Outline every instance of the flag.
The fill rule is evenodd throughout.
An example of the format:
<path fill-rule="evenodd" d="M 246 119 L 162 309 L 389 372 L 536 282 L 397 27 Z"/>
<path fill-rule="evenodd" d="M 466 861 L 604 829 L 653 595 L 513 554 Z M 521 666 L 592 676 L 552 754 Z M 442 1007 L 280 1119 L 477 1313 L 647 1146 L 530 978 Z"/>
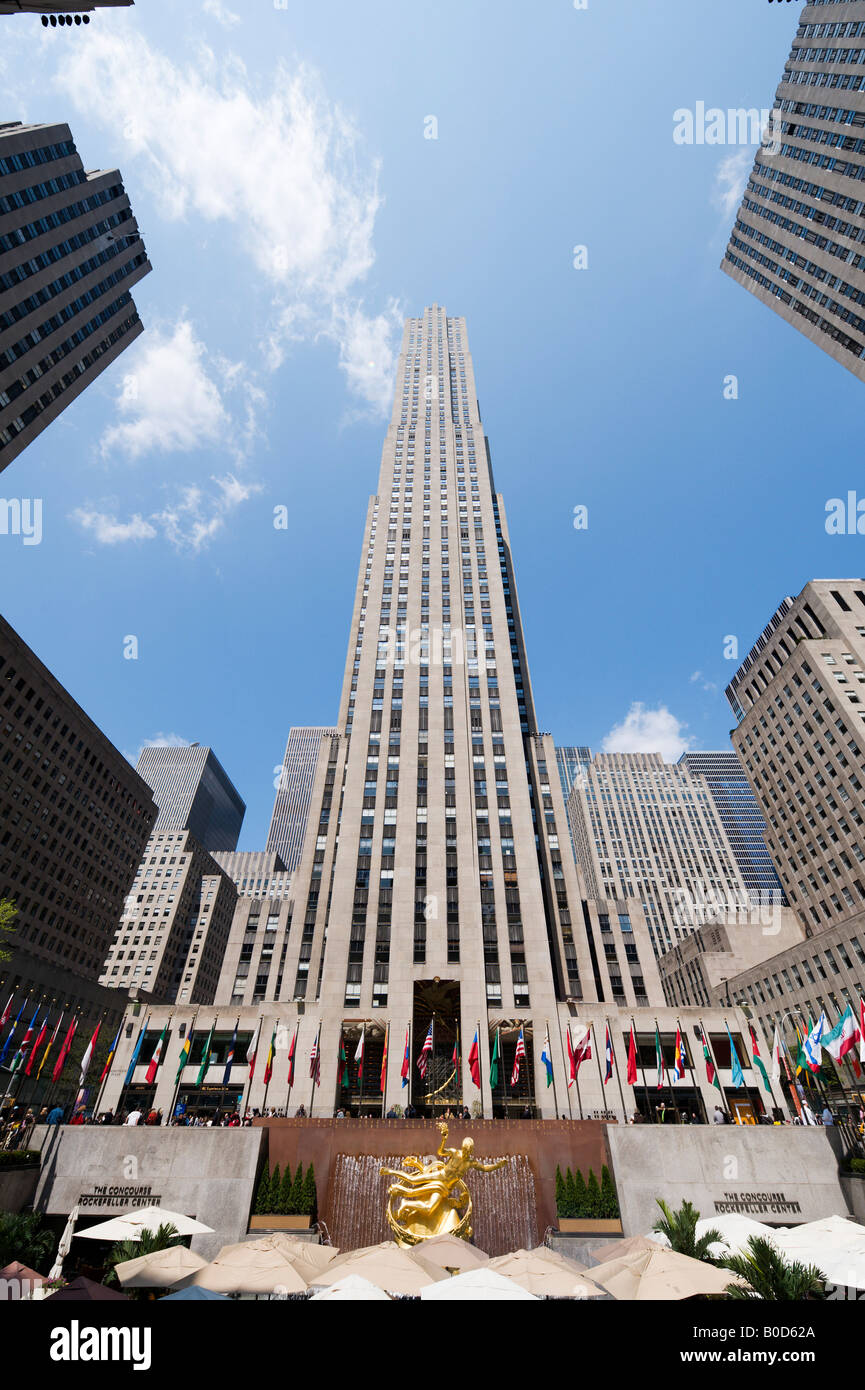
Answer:
<path fill-rule="evenodd" d="M 860 1035 L 859 1048 L 859 1062 L 865 1064 L 865 1000 L 860 995 L 860 1007 L 859 1030 Z"/>
<path fill-rule="evenodd" d="M 48 1027 L 48 1015 L 46 1014 L 42 1027 L 31 1049 L 25 1070 L 25 1075 L 30 1077 L 37 1052 L 41 1046 L 46 1034 Z"/>
<path fill-rule="evenodd" d="M 228 1050 L 223 1077 L 222 1085 L 226 1086 L 230 1084 L 230 1077 L 237 1038 L 239 1019 L 235 1026 Z"/>
<path fill-rule="evenodd" d="M 13 1072 L 17 1071 L 23 1063 L 33 1035 L 38 1016 L 39 1011 L 38 1006 L 29 1023 L 22 1039 L 12 1061 L 11 1068 Z"/>
<path fill-rule="evenodd" d="M 174 1083 L 176 1088 L 180 1084 L 182 1073 L 187 1064 L 191 1050 L 192 1027 L 190 1027 L 183 1041 L 180 1051 L 178 1061 L 178 1065 Z"/>
<path fill-rule="evenodd" d="M 776 1084 L 780 1082 L 781 1076 L 781 1049 L 780 1038 L 777 1023 L 774 1030 L 772 1053 L 772 1079 Z"/>
<path fill-rule="evenodd" d="M 122 1020 L 109 1050 L 109 1052 L 101 1074 L 99 1084 L 101 1085 L 108 1073 L 112 1063 L 120 1037 L 123 1025 Z"/>
<path fill-rule="evenodd" d="M 728 1024 L 726 1027 L 730 1046 L 731 1064 L 731 1082 L 732 1086 L 738 1088 L 744 1086 L 744 1077 L 741 1066 Z"/>
<path fill-rule="evenodd" d="M 249 1045 L 246 1056 L 246 1060 L 249 1066 L 249 1072 L 248 1079 L 250 1082 L 253 1078 L 261 1029 L 261 1019 L 259 1019 L 257 1026 Z"/>
<path fill-rule="evenodd" d="M 823 1036 L 822 1045 L 830 1054 L 834 1060 L 839 1062 L 852 1050 L 859 1039 L 859 1029 L 852 1008 L 848 1005 L 837 1025 L 829 1032 Z"/>
<path fill-rule="evenodd" d="M 60 1076 L 77 1030 L 77 1018 L 73 1016 L 66 1034 L 52 1074 L 52 1082 L 56 1082 Z"/>
<path fill-rule="evenodd" d="M 771 1095 L 771 1087 L 765 1066 L 760 1055 L 757 1037 L 753 1025 L 749 1023 L 749 1030 L 753 1060 L 763 1078 L 765 1088 Z"/>
<path fill-rule="evenodd" d="M 674 1062 L 671 1077 L 673 1083 L 677 1082 L 683 1078 L 685 1070 L 685 1063 L 683 1042 L 680 1027 L 677 1021 L 677 1028 L 674 1052 Z"/>
<path fill-rule="evenodd" d="M 276 1025 L 274 1025 L 266 1059 L 263 1077 L 265 1086 L 267 1086 L 272 1076 L 276 1045 Z"/>
<path fill-rule="evenodd" d="M 321 1024 L 319 1027 L 310 1054 L 310 1065 L 309 1074 L 314 1080 L 315 1085 L 320 1087 L 320 1074 L 321 1070 L 320 1049 L 319 1045 Z"/>
<path fill-rule="evenodd" d="M 637 1080 L 637 1052 L 634 1025 L 632 1021 L 630 1030 L 627 1069 L 627 1083 L 632 1086 L 636 1084 Z"/>
<path fill-rule="evenodd" d="M 84 1081 L 87 1075 L 92 1059 L 101 1026 L 101 1020 L 97 1024 L 83 1057 L 81 1063 L 79 1083 L 79 1088 L 83 1087 Z"/>
<path fill-rule="evenodd" d="M 612 1077 L 614 1068 L 614 1057 L 610 1029 L 607 1023 L 605 1031 L 605 1068 L 604 1085 L 606 1085 Z"/>
<path fill-rule="evenodd" d="M 433 1021 L 431 1020 L 421 1051 L 416 1064 L 422 1078 L 426 1078 L 428 1063 L 428 1059 L 432 1052 L 433 1046 Z"/>
<path fill-rule="evenodd" d="M 204 1046 L 199 1070 L 195 1083 L 197 1087 L 201 1087 L 204 1083 L 207 1071 L 210 1065 L 211 1045 L 216 1022 L 212 1024 Z"/>
<path fill-rule="evenodd" d="M 500 1046 L 499 1043 L 499 1030 L 497 1027 L 495 1035 L 493 1054 L 491 1059 L 490 1078 L 490 1085 L 492 1091 L 498 1086 L 499 1072 Z"/>
<path fill-rule="evenodd" d="M 354 1062 L 356 1063 L 358 1071 L 358 1080 L 362 1078 L 365 1041 L 365 1025 L 363 1025 L 359 1042 L 354 1055 Z"/>
<path fill-rule="evenodd" d="M 350 1079 L 347 1056 L 344 1039 L 341 1034 L 340 1042 L 339 1063 L 339 1085 L 344 1088 L 349 1088 L 350 1084 Z"/>
<path fill-rule="evenodd" d="M 657 1075 L 657 1089 L 662 1089 L 665 1081 L 665 1067 L 662 1047 L 657 1023 L 656 1022 L 655 1044 Z"/>
<path fill-rule="evenodd" d="M 10 994 L 9 998 L 5 1007 L 0 1015 L 0 1028 L 5 1027 L 8 1022 L 11 1012 L 14 994 Z"/>
<path fill-rule="evenodd" d="M 409 1083 L 410 1067 L 410 1029 L 407 1025 L 405 1041 L 404 1054 L 401 1069 L 401 1085 L 404 1089 Z"/>
<path fill-rule="evenodd" d="M 827 1029 L 827 1020 L 824 1012 L 821 1013 L 818 1023 L 812 1027 L 804 1042 L 804 1053 L 807 1064 L 812 1072 L 818 1072 L 822 1061 L 822 1038 Z"/>
<path fill-rule="evenodd" d="M 124 1081 L 124 1088 L 128 1086 L 132 1079 L 149 1022 L 149 1014 L 139 1032 L 133 1051 Z"/>
<path fill-rule="evenodd" d="M 380 1076 L 380 1090 L 384 1096 L 386 1085 L 387 1067 L 389 1032 L 389 1024 L 387 1024 L 385 1034 L 382 1060 Z"/>
<path fill-rule="evenodd" d="M 299 1024 L 296 1025 L 295 1031 L 288 1052 L 288 1075 L 287 1077 L 289 1090 L 294 1085 L 294 1078 L 295 1058 L 297 1037 L 298 1037 Z"/>
<path fill-rule="evenodd" d="M 706 1071 L 706 1078 L 710 1085 L 714 1085 L 720 1092 L 721 1085 L 712 1057 L 706 1033 L 702 1027 L 698 1025 L 696 1033 L 702 1045 Z"/>
<path fill-rule="evenodd" d="M 477 1089 L 481 1087 L 479 1045 L 479 1039 L 478 1030 L 476 1029 L 468 1060 L 471 1078 Z"/>
<path fill-rule="evenodd" d="M 520 1073 L 520 1062 L 526 1055 L 523 1030 L 521 1026 L 515 1051 L 514 1064 L 510 1083 L 512 1088 L 518 1084 Z"/>
<path fill-rule="evenodd" d="M 0 1053 L 0 1065 L 4 1061 L 19 1021 L 29 1004 L 29 996 L 21 1006 L 13 1022 Z"/>
<path fill-rule="evenodd" d="M 166 1035 L 167 1027 L 167 1022 L 163 1028 L 149 1063 L 145 1077 L 146 1084 L 152 1084 L 155 1080 L 162 1055 L 163 1046 Z"/>
<path fill-rule="evenodd" d="M 62 1012 L 44 1052 L 37 1073 L 37 1082 L 40 1075 L 62 1025 L 63 1016 Z"/>
<path fill-rule="evenodd" d="M 452 1057 L 452 1062 L 455 1070 L 459 1075 L 461 1057 L 460 1059 L 460 1049 L 459 1026 L 457 1025 L 454 1047 Z"/>
<path fill-rule="evenodd" d="M 544 1043 L 541 1057 L 546 1069 L 546 1083 L 548 1088 L 552 1084 L 553 1076 L 553 1069 L 551 1057 L 551 1048 L 549 1036 L 548 1025 L 545 1029 Z"/>
<path fill-rule="evenodd" d="M 572 1053 L 573 1058 L 572 1075 L 574 1081 L 578 1081 L 578 1074 L 582 1062 L 592 1058 L 592 1036 L 590 1027 L 581 1027 L 578 1033 L 575 1048 Z"/>

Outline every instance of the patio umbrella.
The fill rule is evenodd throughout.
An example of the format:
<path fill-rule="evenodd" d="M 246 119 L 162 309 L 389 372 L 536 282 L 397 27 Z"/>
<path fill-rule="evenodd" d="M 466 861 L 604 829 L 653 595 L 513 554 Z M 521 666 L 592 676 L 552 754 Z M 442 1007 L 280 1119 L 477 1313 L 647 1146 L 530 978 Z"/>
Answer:
<path fill-rule="evenodd" d="M 314 1295 L 310 1301 L 333 1301 L 337 1300 L 348 1301 L 392 1301 L 388 1294 L 368 1280 L 356 1275 L 347 1275 Z"/>
<path fill-rule="evenodd" d="M 326 1268 L 339 1257 L 339 1251 L 337 1247 L 321 1245 L 311 1241 L 305 1241 L 278 1232 L 250 1241 L 224 1246 L 216 1258 L 221 1259 L 227 1254 L 236 1250 L 276 1251 L 291 1264 L 311 1283 L 313 1275 Z"/>
<path fill-rule="evenodd" d="M 589 1252 L 597 1264 L 605 1263 L 660 1248 L 669 1248 L 665 1237 L 660 1236 L 656 1239 L 641 1235 L 636 1235 L 624 1239 L 610 1242 L 602 1242 L 593 1247 L 589 1246 Z M 594 1267 L 591 1272 L 595 1273 Z"/>
<path fill-rule="evenodd" d="M 0 1280 L 10 1283 L 14 1281 L 19 1285 L 22 1298 L 26 1299 L 35 1291 L 41 1291 L 46 1281 L 47 1276 L 42 1275 L 17 1261 L 14 1261 L 0 1271 Z"/>
<path fill-rule="evenodd" d="M 358 1275 L 390 1293 L 417 1294 L 427 1285 L 436 1281 L 447 1280 L 447 1275 L 439 1268 L 427 1263 L 420 1257 L 390 1242 L 383 1247 L 372 1247 L 354 1252 L 333 1262 L 329 1267 L 314 1276 L 311 1283 L 316 1289 L 334 1284 L 347 1275 Z"/>
<path fill-rule="evenodd" d="M 230 1301 L 225 1295 L 208 1289 L 195 1286 L 191 1286 L 168 1295 L 160 1301 Z"/>
<path fill-rule="evenodd" d="M 292 1293 L 305 1292 L 308 1281 L 276 1250 L 248 1250 L 242 1246 L 221 1250 L 212 1263 L 203 1266 L 187 1279 L 186 1287 L 196 1285 L 221 1293 L 261 1294 L 279 1292 Z"/>
<path fill-rule="evenodd" d="M 748 1248 L 748 1241 L 751 1236 L 756 1236 L 774 1240 L 775 1230 L 763 1223 L 736 1212 L 716 1217 L 703 1218 L 696 1223 L 695 1234 L 698 1239 L 712 1229 L 718 1230 L 722 1238 L 720 1242 L 714 1242 L 709 1248 L 709 1253 L 716 1258 L 742 1252 Z"/>
<path fill-rule="evenodd" d="M 166 1249 L 157 1251 L 119 1263 L 115 1266 L 115 1271 L 122 1287 L 170 1287 L 206 1265 L 206 1260 L 183 1246 L 172 1246 Z"/>
<path fill-rule="evenodd" d="M 589 1273 L 587 1267 L 570 1257 L 563 1254 L 559 1251 L 545 1245 L 541 1245 L 533 1249 L 530 1253 L 535 1254 L 547 1262 L 573 1273 L 576 1276 Z"/>
<path fill-rule="evenodd" d="M 592 1269 L 592 1280 L 606 1289 L 618 1300 L 635 1301 L 682 1300 L 700 1295 L 724 1293 L 728 1285 L 738 1281 L 731 1272 L 664 1248 L 654 1251 L 645 1251 L 616 1260 L 611 1260 Z"/>
<path fill-rule="evenodd" d="M 828 1250 L 838 1250 L 855 1249 L 865 1243 L 865 1227 L 857 1222 L 835 1215 L 826 1218 L 792 1227 L 780 1228 L 773 1231 L 773 1236 L 777 1244 L 783 1248 L 792 1250 L 798 1247 L 811 1247 L 818 1244 Z"/>
<path fill-rule="evenodd" d="M 142 1230 L 154 1231 L 161 1225 L 169 1224 L 174 1226 L 179 1236 L 211 1234 L 213 1229 L 183 1214 L 155 1206 L 134 1209 L 122 1215 L 76 1233 L 81 1238 L 104 1240 L 112 1243 L 140 1239 Z"/>
<path fill-rule="evenodd" d="M 539 1297 L 556 1297 L 583 1298 L 604 1296 L 606 1291 L 586 1277 L 564 1267 L 553 1260 L 548 1259 L 537 1250 L 520 1250 L 498 1257 L 490 1262 L 491 1269 L 513 1280 L 529 1292 Z"/>
<path fill-rule="evenodd" d="M 79 1213 L 79 1206 L 75 1204 L 69 1215 L 59 1243 L 54 1263 L 49 1274 L 49 1279 L 56 1279 L 61 1277 L 64 1258 L 68 1255 L 75 1226 Z"/>
<path fill-rule="evenodd" d="M 58 1290 L 47 1297 L 44 1301 L 129 1301 L 126 1295 L 94 1282 L 80 1275 L 64 1288 Z"/>
<path fill-rule="evenodd" d="M 776 1243 L 787 1260 L 807 1265 L 814 1265 L 825 1275 L 827 1283 L 861 1289 L 865 1288 L 865 1227 L 840 1217 L 833 1216 L 823 1220 L 807 1223 L 797 1227 L 781 1229 L 774 1233 Z"/>
<path fill-rule="evenodd" d="M 427 1286 L 420 1291 L 421 1300 L 478 1301 L 522 1300 L 538 1301 L 535 1295 L 510 1278 L 489 1267 L 483 1266 Z"/>
<path fill-rule="evenodd" d="M 448 1233 L 433 1237 L 412 1248 L 410 1253 L 414 1256 L 420 1256 L 426 1265 L 433 1265 L 444 1270 L 456 1269 L 462 1271 L 487 1265 L 491 1258 L 484 1252 L 468 1242 Z"/>

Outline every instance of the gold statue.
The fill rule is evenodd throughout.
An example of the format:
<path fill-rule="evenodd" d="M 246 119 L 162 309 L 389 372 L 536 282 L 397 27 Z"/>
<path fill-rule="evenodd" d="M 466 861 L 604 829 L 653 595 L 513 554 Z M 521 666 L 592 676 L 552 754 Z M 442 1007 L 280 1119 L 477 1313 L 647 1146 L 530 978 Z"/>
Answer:
<path fill-rule="evenodd" d="M 472 1210 L 471 1198 L 463 1178 L 470 1168 L 488 1173 L 506 1165 L 507 1157 L 486 1164 L 474 1158 L 474 1139 L 466 1137 L 459 1148 L 445 1148 L 449 1128 L 443 1121 L 439 1126 L 441 1140 L 435 1158 L 424 1163 L 416 1156 L 405 1157 L 403 1170 L 380 1168 L 381 1176 L 392 1176 L 399 1180 L 389 1186 L 386 1214 L 389 1225 L 399 1246 L 412 1246 L 436 1235 L 448 1233 L 468 1240 L 472 1234 L 470 1222 Z"/>

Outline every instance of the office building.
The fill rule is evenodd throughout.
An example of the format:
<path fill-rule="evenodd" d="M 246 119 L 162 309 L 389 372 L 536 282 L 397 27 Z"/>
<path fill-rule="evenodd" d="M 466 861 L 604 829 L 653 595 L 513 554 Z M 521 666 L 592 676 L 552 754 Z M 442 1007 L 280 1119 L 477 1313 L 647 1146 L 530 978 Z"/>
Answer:
<path fill-rule="evenodd" d="M 151 268 L 118 170 L 85 171 L 66 124 L 27 125 L 11 122 L 0 125 L 0 471 L 6 467 L 143 331 L 130 291 Z"/>
<path fill-rule="evenodd" d="M 159 812 L 154 830 L 164 832 L 188 829 L 207 852 L 230 852 L 236 849 L 246 807 L 244 802 L 211 749 L 194 744 L 179 747 L 149 746 L 142 749 L 137 764 L 138 771 L 152 789 Z"/>
<path fill-rule="evenodd" d="M 865 65 L 865 0 L 816 0 L 800 10 L 793 45 L 775 96 L 770 132 L 764 134 L 721 266 L 724 272 L 860 379 L 865 380 Z"/>
<path fill-rule="evenodd" d="M 677 761 L 696 777 L 701 777 L 709 788 L 718 815 L 726 833 L 735 859 L 752 901 L 773 901 L 773 895 L 778 895 L 781 903 L 785 901 L 780 881 L 772 863 L 764 838 L 765 824 L 744 770 L 735 752 L 731 750 L 684 752 Z"/>
<path fill-rule="evenodd" d="M 265 849 L 277 854 L 290 873 L 296 868 L 302 852 L 314 775 L 322 741 L 336 735 L 337 731 L 334 727 L 307 727 L 291 728 L 286 746 L 282 769 L 278 777 L 276 797 Z"/>

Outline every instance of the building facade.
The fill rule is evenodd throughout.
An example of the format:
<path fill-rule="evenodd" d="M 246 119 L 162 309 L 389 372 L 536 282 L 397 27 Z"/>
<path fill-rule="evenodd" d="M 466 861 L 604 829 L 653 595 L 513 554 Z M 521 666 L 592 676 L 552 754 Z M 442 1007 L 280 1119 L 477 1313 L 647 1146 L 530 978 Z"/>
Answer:
<path fill-rule="evenodd" d="M 143 330 L 130 290 L 151 268 L 118 170 L 85 171 L 67 125 L 28 125 L 12 122 L 0 125 L 0 470 L 7 467 Z"/>
<path fill-rule="evenodd" d="M 282 766 L 278 776 L 276 797 L 265 849 L 278 855 L 289 872 L 293 872 L 299 863 L 306 829 L 313 782 L 322 741 L 337 734 L 336 728 L 321 726 L 291 727 L 288 738 Z"/>
<path fill-rule="evenodd" d="M 865 206 L 865 0 L 815 0 L 801 9 L 792 48 L 776 93 L 770 130 L 763 138 L 720 269 L 860 379 L 865 381 Z"/>
<path fill-rule="evenodd" d="M 189 829 L 201 846 L 208 852 L 230 852 L 236 849 L 246 807 L 242 799 L 211 749 L 194 744 L 181 747 L 144 747 L 139 755 L 137 770 L 152 789 L 159 812 L 154 829 L 161 832 Z"/>
<path fill-rule="evenodd" d="M 708 787 L 734 856 L 752 901 L 773 901 L 777 894 L 781 903 L 785 902 L 781 884 L 765 843 L 765 823 L 741 763 L 733 750 L 684 752 L 677 761 L 694 776 L 702 778 Z"/>

